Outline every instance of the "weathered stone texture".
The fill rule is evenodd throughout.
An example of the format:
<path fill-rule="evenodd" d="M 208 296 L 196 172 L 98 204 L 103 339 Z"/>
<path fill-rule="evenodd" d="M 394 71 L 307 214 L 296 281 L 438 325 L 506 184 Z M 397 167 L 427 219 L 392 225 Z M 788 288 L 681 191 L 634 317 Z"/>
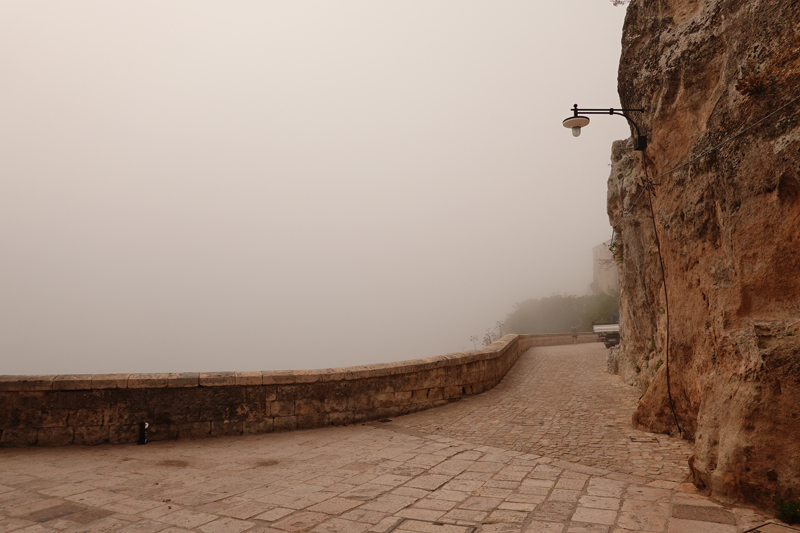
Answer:
<path fill-rule="evenodd" d="M 633 422 L 654 431 L 676 433 L 676 425 L 668 398 L 666 346 L 669 337 L 669 374 L 674 410 L 685 437 L 696 442 L 692 466 L 696 483 L 706 487 L 717 497 L 770 505 L 774 496 L 800 495 L 800 200 L 800 99 L 739 136 L 735 135 L 800 95 L 800 4 L 794 0 L 664 0 L 657 2 L 633 0 L 629 6 L 623 35 L 618 87 L 623 107 L 647 110 L 633 116 L 650 139 L 646 152 L 630 152 L 630 144 L 616 143 L 608 195 L 609 218 L 614 225 L 630 210 L 619 227 L 618 252 L 621 287 L 621 329 L 623 344 L 613 364 L 629 383 L 640 385 L 644 393 Z M 643 184 L 722 143 L 719 149 L 655 181 L 649 194 Z M 659 241 L 667 287 L 663 282 L 657 242 Z"/>

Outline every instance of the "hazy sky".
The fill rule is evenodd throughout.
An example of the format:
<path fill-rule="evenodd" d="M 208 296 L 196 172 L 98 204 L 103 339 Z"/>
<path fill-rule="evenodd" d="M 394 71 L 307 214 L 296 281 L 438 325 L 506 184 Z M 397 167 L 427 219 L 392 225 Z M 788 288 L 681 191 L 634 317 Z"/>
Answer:
<path fill-rule="evenodd" d="M 604 206 L 611 141 L 630 135 L 623 118 L 599 116 L 576 140 L 561 124 L 574 102 L 586 108 L 619 106 L 616 83 L 624 9 L 604 0 L 506 1 L 217 1 L 44 2 L 4 0 L 0 5 L 0 374 L 200 371 L 320 368 L 425 357 L 471 348 L 470 335 L 481 335 L 526 298 L 587 292 L 592 272 L 592 247 L 611 237 Z"/>

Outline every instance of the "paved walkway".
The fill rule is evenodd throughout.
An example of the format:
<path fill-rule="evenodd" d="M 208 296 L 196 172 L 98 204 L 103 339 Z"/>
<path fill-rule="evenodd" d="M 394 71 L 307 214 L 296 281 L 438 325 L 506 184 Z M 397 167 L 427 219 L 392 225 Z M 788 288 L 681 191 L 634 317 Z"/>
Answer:
<path fill-rule="evenodd" d="M 400 417 L 391 422 L 242 437 L 115 446 L 19 449 L 0 450 L 0 532 L 244 532 L 254 533 L 319 532 L 409 532 L 464 533 L 520 531 L 539 533 L 738 533 L 767 520 L 747 509 L 724 508 L 695 493 L 683 479 L 687 445 L 658 435 L 652 443 L 633 443 L 629 437 L 655 437 L 629 429 L 627 421 L 636 398 L 617 378 L 604 373 L 605 350 L 599 345 L 536 348 L 526 354 L 498 387 L 484 395 L 424 413 Z"/>
<path fill-rule="evenodd" d="M 499 385 L 490 391 L 441 408 L 399 418 L 397 424 L 428 434 L 444 435 L 470 442 L 541 455 L 614 471 L 682 483 L 689 475 L 688 460 L 692 453 L 692 445 L 686 441 L 631 429 L 631 417 L 639 398 L 638 390 L 623 383 L 620 378 L 606 372 L 606 350 L 599 343 L 555 346 L 528 352 Z"/>

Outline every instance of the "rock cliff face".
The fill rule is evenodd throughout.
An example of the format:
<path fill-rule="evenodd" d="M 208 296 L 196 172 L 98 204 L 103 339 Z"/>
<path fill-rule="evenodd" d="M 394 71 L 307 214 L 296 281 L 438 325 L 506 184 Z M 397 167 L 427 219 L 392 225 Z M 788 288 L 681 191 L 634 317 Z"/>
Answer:
<path fill-rule="evenodd" d="M 677 434 L 679 425 L 684 437 L 695 441 L 695 454 L 691 462 L 696 482 L 719 498 L 771 506 L 774 497 L 800 497 L 800 98 L 800 3 L 795 0 L 633 0 L 627 10 L 618 83 L 623 108 L 645 108 L 645 113 L 632 113 L 650 142 L 645 152 L 633 152 L 630 141 L 614 143 L 608 198 L 609 219 L 619 230 L 615 248 L 620 273 L 622 345 L 615 364 L 627 382 L 642 387 L 643 394 L 633 423 L 653 431 Z M 710 150 L 697 160 L 644 186 L 646 182 Z"/>

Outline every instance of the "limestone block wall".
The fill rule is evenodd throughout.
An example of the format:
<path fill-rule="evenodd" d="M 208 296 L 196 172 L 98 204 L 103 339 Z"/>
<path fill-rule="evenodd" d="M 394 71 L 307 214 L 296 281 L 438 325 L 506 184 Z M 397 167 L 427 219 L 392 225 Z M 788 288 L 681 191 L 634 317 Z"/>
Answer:
<path fill-rule="evenodd" d="M 347 424 L 396 416 L 443 405 L 494 387 L 525 351 L 534 346 L 571 343 L 569 334 L 559 335 L 507 335 L 483 350 L 391 363 L 318 370 L 251 372 L 19 376 L 0 376 L 0 446 L 130 443 L 138 441 L 140 423 L 149 422 L 148 441 L 261 433 Z M 582 333 L 579 342 L 595 342 L 596 336 Z"/>

